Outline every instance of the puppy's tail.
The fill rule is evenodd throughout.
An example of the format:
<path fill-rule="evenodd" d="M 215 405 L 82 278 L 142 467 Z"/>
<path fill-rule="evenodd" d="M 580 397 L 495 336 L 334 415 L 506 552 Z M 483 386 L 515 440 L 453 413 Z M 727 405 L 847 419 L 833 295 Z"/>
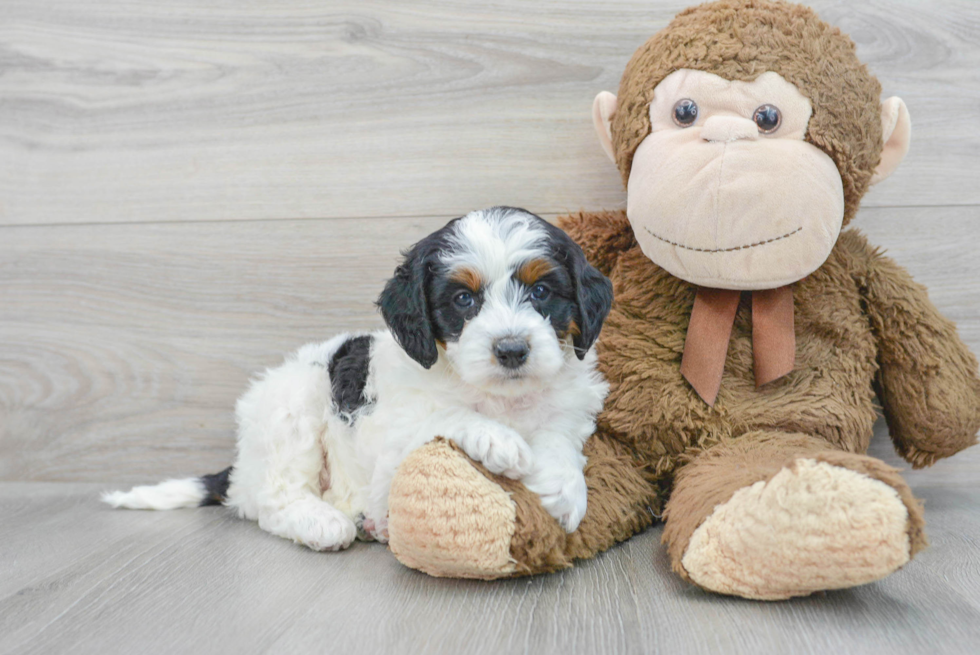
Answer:
<path fill-rule="evenodd" d="M 196 478 L 175 479 L 167 480 L 156 485 L 138 486 L 127 492 L 122 491 L 104 492 L 101 497 L 102 501 L 116 508 L 165 510 L 188 507 L 199 507 L 222 504 L 225 500 L 233 467 L 229 467 L 220 472 Z"/>

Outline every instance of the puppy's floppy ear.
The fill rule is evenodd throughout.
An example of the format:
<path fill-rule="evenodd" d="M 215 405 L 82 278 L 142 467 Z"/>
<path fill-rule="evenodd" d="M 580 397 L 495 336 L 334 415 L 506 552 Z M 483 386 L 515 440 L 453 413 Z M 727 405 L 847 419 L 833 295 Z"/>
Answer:
<path fill-rule="evenodd" d="M 573 344 L 577 356 L 581 361 L 598 337 L 604 321 L 610 310 L 613 299 L 612 283 L 599 271 L 588 263 L 582 251 L 576 244 L 574 250 L 569 253 L 572 275 L 575 286 L 579 317 L 579 334 L 573 336 Z"/>
<path fill-rule="evenodd" d="M 599 271 L 589 264 L 580 246 L 576 243 L 562 230 L 539 218 L 552 242 L 556 260 L 563 262 L 574 284 L 579 332 L 573 336 L 573 344 L 578 359 L 583 359 L 598 337 L 604 321 L 610 310 L 613 299 L 612 283 Z"/>
<path fill-rule="evenodd" d="M 430 236 L 404 253 L 404 260 L 396 269 L 394 275 L 386 284 L 377 302 L 385 322 L 398 343 L 410 357 L 427 369 L 437 362 L 438 354 L 427 296 L 428 279 L 431 273 L 430 267 L 435 265 L 433 240 Z"/>

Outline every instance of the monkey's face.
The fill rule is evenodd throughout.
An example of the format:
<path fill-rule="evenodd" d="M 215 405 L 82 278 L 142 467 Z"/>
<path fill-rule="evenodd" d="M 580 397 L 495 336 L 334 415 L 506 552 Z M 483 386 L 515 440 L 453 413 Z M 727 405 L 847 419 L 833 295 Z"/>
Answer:
<path fill-rule="evenodd" d="M 853 218 L 868 187 L 890 176 L 908 152 L 911 122 L 905 105 L 897 96 L 881 101 L 881 85 L 857 58 L 855 43 L 803 5 L 763 0 L 726 0 L 689 7 L 637 49 L 627 65 L 619 87 L 620 97 L 604 91 L 595 98 L 593 118 L 602 147 L 618 168 L 628 189 L 627 213 L 644 254 L 673 275 L 702 286 L 740 290 L 773 288 L 797 281 L 820 267 L 833 249 L 843 225 Z"/>
<path fill-rule="evenodd" d="M 817 269 L 829 255 L 839 235 L 844 214 L 844 195 L 841 177 L 832 158 L 804 139 L 812 112 L 811 102 L 777 73 L 767 71 L 752 82 L 730 81 L 711 73 L 683 69 L 670 74 L 657 85 L 649 109 L 652 131 L 635 150 L 627 188 L 627 213 L 643 253 L 672 274 L 700 286 L 731 289 L 757 289 L 772 288 L 795 282 Z"/>

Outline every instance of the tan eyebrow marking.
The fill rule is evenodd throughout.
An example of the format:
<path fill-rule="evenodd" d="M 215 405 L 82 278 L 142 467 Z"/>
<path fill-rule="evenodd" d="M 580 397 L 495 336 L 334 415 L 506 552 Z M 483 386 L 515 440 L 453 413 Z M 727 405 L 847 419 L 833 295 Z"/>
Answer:
<path fill-rule="evenodd" d="M 453 271 L 450 276 L 450 280 L 462 284 L 474 292 L 479 291 L 483 285 L 483 278 L 478 272 L 471 268 L 465 267 L 461 267 Z"/>
<path fill-rule="evenodd" d="M 552 271 L 554 267 L 552 263 L 543 259 L 533 259 L 521 265 L 516 274 L 518 280 L 528 286 L 532 285 L 539 279 L 548 273 Z"/>

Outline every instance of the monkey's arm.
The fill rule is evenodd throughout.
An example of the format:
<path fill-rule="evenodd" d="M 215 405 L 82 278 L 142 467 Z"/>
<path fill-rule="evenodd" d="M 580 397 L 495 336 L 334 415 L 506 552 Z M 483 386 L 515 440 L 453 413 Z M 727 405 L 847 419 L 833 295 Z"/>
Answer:
<path fill-rule="evenodd" d="M 589 262 L 604 274 L 608 276 L 613 268 L 620 253 L 633 247 L 636 242 L 624 210 L 614 211 L 586 212 L 560 217 L 556 224 L 565 231 L 583 250 Z"/>
<path fill-rule="evenodd" d="M 891 437 L 899 454 L 917 468 L 931 465 L 938 459 L 950 456 L 975 443 L 980 424 L 980 380 L 977 373 L 977 361 L 958 335 L 954 323 L 942 316 L 929 299 L 925 287 L 915 282 L 904 269 L 872 248 L 858 234 L 850 233 L 859 239 L 865 251 L 865 272 L 863 276 L 863 291 L 872 328 L 877 339 L 879 366 L 876 389 L 882 402 Z"/>

